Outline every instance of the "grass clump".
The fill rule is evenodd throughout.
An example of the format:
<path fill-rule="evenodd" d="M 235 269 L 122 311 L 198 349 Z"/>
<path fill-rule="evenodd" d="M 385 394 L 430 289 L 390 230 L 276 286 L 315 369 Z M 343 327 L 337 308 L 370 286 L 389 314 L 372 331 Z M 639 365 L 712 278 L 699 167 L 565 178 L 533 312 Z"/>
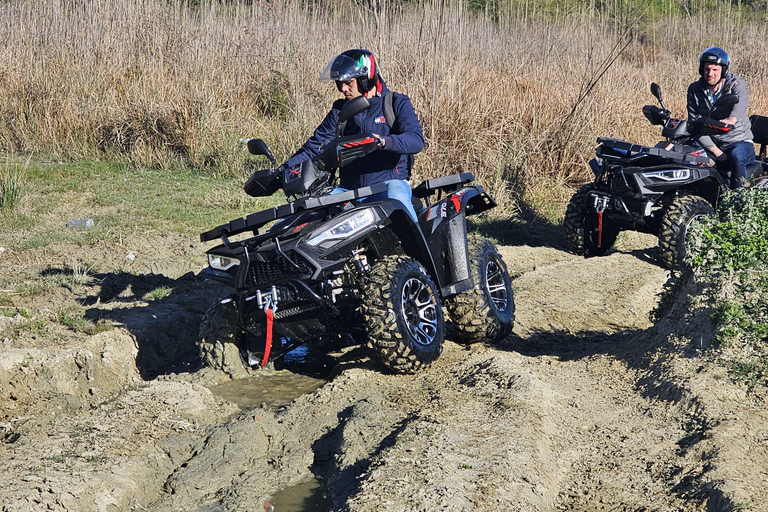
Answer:
<path fill-rule="evenodd" d="M 705 219 L 693 225 L 687 242 L 688 260 L 693 270 L 712 284 L 711 292 L 715 301 L 715 309 L 711 318 L 717 330 L 716 347 L 734 379 L 746 382 L 750 386 L 757 384 L 768 385 L 768 303 L 765 298 L 768 294 L 768 191 L 760 186 L 727 192 L 720 203 L 714 218 Z"/>
<path fill-rule="evenodd" d="M 29 164 L 29 159 L 22 165 L 10 162 L 7 162 L 0 167 L 0 212 L 7 212 L 15 209 L 18 205 L 22 197 L 26 180 L 27 168 Z"/>
<path fill-rule="evenodd" d="M 82 333 L 92 335 L 111 330 L 113 329 L 113 325 L 105 319 L 99 319 L 95 322 L 85 317 L 82 308 L 75 306 L 71 306 L 63 309 L 58 313 L 58 322 L 73 331 Z"/>

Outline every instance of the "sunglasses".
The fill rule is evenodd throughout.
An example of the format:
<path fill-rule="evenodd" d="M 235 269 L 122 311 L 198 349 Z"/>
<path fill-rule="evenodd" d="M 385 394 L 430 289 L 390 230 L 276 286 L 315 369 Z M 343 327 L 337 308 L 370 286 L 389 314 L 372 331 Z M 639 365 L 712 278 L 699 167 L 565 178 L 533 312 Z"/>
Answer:
<path fill-rule="evenodd" d="M 352 79 L 341 81 L 343 80 L 337 80 L 335 81 L 337 89 L 341 92 L 344 85 L 351 86 L 351 85 L 355 79 L 356 78 L 350 78 Z"/>

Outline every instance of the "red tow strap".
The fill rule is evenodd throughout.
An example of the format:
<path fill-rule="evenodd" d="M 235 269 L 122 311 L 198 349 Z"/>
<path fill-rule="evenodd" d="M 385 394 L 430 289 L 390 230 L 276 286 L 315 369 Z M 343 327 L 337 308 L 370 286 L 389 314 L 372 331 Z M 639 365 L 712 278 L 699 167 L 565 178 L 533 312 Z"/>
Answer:
<path fill-rule="evenodd" d="M 597 211 L 598 221 L 598 235 L 597 248 L 601 248 L 602 237 L 603 223 L 603 213 L 602 209 L 598 209 Z"/>
<path fill-rule="evenodd" d="M 266 329 L 266 341 L 264 355 L 261 364 L 262 369 L 267 365 L 271 349 L 272 344 L 273 328 L 273 310 L 270 308 L 265 310 L 267 322 Z"/>

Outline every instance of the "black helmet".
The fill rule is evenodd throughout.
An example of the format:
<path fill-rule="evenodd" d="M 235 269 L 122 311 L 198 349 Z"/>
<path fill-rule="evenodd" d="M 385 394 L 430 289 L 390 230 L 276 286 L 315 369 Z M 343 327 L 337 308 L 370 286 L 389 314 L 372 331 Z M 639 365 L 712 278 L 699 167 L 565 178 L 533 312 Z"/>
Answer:
<path fill-rule="evenodd" d="M 724 78 L 730 64 L 730 58 L 724 50 L 718 47 L 709 47 L 701 55 L 699 59 L 700 64 L 699 69 L 699 74 L 703 76 L 704 72 L 704 65 L 707 63 L 719 64 L 722 68 L 722 75 Z"/>
<path fill-rule="evenodd" d="M 341 90 L 340 83 L 349 80 L 353 78 L 357 79 L 358 89 L 364 93 L 369 91 L 377 85 L 378 79 L 378 71 L 373 54 L 369 51 L 362 49 L 355 49 L 346 51 L 333 58 L 320 75 L 319 80 L 333 80 L 337 82 L 337 87 Z"/>

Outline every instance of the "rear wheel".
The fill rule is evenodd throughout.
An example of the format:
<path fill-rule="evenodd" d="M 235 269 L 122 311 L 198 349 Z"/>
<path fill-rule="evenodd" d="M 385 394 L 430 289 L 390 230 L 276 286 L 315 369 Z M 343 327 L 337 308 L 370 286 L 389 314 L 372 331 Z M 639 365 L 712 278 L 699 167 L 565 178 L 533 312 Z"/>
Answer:
<path fill-rule="evenodd" d="M 237 314 L 236 303 L 231 297 L 216 302 L 207 310 L 201 322 L 198 340 L 199 351 L 201 360 L 204 365 L 224 372 L 235 378 L 245 377 L 249 375 L 241 357 L 240 351 L 244 333 L 239 328 L 237 322 Z"/>
<path fill-rule="evenodd" d="M 686 254 L 685 245 L 685 240 L 690 226 L 695 219 L 704 216 L 714 216 L 714 210 L 711 204 L 700 196 L 690 195 L 674 199 L 667 210 L 662 219 L 658 237 L 661 260 L 668 268 L 675 270 L 682 268 Z"/>
<path fill-rule="evenodd" d="M 564 223 L 567 242 L 574 253 L 585 257 L 602 256 L 613 246 L 620 231 L 608 218 L 603 218 L 601 235 L 597 212 L 588 203 L 588 195 L 595 187 L 591 184 L 582 186 L 574 195 L 567 206 Z"/>
<path fill-rule="evenodd" d="M 422 266 L 414 260 L 400 256 L 389 256 L 374 264 L 364 288 L 363 307 L 370 345 L 375 349 L 385 366 L 396 373 L 413 373 L 427 366 L 437 359 L 441 353 L 444 339 L 444 321 L 441 304 L 436 287 Z"/>
<path fill-rule="evenodd" d="M 469 344 L 484 341 L 491 343 L 497 343 L 509 334 L 513 328 L 515 307 L 511 282 L 506 266 L 496 248 L 490 241 L 480 237 L 473 237 L 468 240 L 468 248 L 472 278 L 474 282 L 474 287 L 453 297 L 447 301 L 446 308 L 453 324 L 458 342 Z"/>

